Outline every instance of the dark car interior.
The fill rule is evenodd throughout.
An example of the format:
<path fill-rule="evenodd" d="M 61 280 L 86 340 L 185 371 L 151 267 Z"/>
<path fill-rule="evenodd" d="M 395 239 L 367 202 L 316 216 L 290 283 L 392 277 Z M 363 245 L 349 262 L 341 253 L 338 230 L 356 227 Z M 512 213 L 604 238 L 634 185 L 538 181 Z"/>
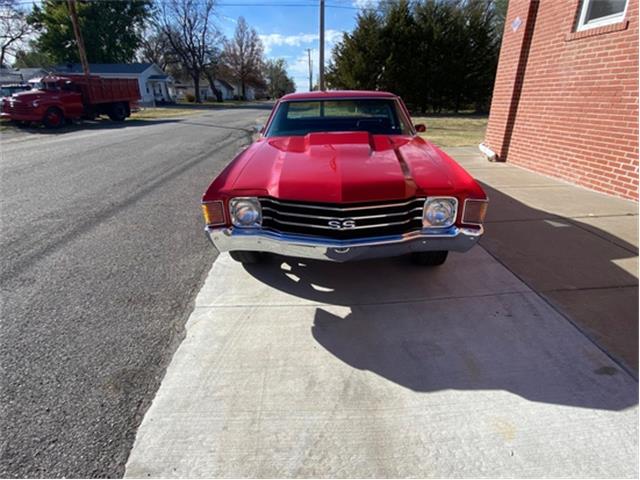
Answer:
<path fill-rule="evenodd" d="M 314 132 L 339 132 L 366 131 L 373 134 L 379 134 L 396 135 L 409 133 L 406 122 L 402 122 L 395 100 L 364 99 L 350 100 L 314 101 L 294 102 L 283 102 L 279 107 L 267 131 L 266 136 L 301 136 Z"/>

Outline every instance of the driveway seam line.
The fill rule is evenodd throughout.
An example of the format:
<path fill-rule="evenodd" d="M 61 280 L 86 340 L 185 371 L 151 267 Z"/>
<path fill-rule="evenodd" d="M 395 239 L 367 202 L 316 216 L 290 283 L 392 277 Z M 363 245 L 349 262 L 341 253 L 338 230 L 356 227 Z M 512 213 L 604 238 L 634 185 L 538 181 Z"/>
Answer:
<path fill-rule="evenodd" d="M 528 294 L 533 292 L 527 284 L 527 290 L 483 294 L 467 296 L 454 296 L 419 299 L 413 299 L 401 301 L 363 303 L 351 303 L 348 305 L 343 305 L 332 303 L 316 303 L 294 304 L 289 303 L 279 304 L 245 304 L 223 305 L 198 305 L 194 308 L 210 309 L 233 308 L 266 308 L 273 307 L 277 308 L 292 307 L 321 307 L 325 306 L 336 307 L 359 307 L 396 305 L 437 302 L 440 301 L 470 299 L 500 296 Z"/>
<path fill-rule="evenodd" d="M 626 285 L 608 286 L 590 287 L 572 288 L 546 289 L 540 291 L 544 293 L 567 292 L 574 292 L 594 290 L 612 290 L 626 288 L 638 288 L 638 283 Z"/>

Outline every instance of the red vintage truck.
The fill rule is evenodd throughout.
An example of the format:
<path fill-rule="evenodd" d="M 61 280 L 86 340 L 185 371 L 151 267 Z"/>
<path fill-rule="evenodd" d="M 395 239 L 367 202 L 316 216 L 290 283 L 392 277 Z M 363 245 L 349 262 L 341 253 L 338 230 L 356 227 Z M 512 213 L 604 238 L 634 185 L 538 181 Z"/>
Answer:
<path fill-rule="evenodd" d="M 41 123 L 50 128 L 57 128 L 63 125 L 66 120 L 77 120 L 81 118 L 93 119 L 100 115 L 108 115 L 112 121 L 122 121 L 130 115 L 140 99 L 140 94 L 137 79 L 105 78 L 94 75 L 70 75 L 58 76 L 50 75 L 29 82 L 33 88 L 29 91 L 18 93 L 3 99 L 0 116 L 22 124 L 34 122 Z"/>

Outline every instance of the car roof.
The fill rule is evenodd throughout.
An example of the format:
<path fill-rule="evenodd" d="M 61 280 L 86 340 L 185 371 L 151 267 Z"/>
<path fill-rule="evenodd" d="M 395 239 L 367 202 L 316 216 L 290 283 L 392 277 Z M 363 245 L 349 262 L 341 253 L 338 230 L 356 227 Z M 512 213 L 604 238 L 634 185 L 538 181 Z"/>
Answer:
<path fill-rule="evenodd" d="M 333 99 L 356 98 L 397 98 L 397 96 L 389 92 L 379 91 L 353 90 L 328 90 L 326 91 L 316 91 L 296 93 L 288 94 L 282 97 L 280 101 L 311 100 L 324 100 Z"/>

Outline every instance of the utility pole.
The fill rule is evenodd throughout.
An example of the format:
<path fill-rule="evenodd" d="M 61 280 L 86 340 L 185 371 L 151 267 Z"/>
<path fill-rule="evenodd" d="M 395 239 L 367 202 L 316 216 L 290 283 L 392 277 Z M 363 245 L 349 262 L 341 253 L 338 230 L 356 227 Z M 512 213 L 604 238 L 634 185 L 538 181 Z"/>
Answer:
<path fill-rule="evenodd" d="M 80 60 L 83 70 L 85 76 L 89 76 L 89 66 L 87 58 L 83 40 L 80 29 L 77 15 L 76 4 L 76 0 L 67 0 L 70 15 L 77 44 Z"/>
<path fill-rule="evenodd" d="M 320 3 L 319 36 L 319 88 L 321 91 L 325 91 L 324 72 L 324 63 L 325 33 L 324 18 L 325 2 L 324 0 L 320 0 Z"/>
<path fill-rule="evenodd" d="M 311 49 L 307 49 L 308 55 L 309 75 L 309 91 L 313 91 L 313 77 L 312 64 L 311 53 Z"/>

